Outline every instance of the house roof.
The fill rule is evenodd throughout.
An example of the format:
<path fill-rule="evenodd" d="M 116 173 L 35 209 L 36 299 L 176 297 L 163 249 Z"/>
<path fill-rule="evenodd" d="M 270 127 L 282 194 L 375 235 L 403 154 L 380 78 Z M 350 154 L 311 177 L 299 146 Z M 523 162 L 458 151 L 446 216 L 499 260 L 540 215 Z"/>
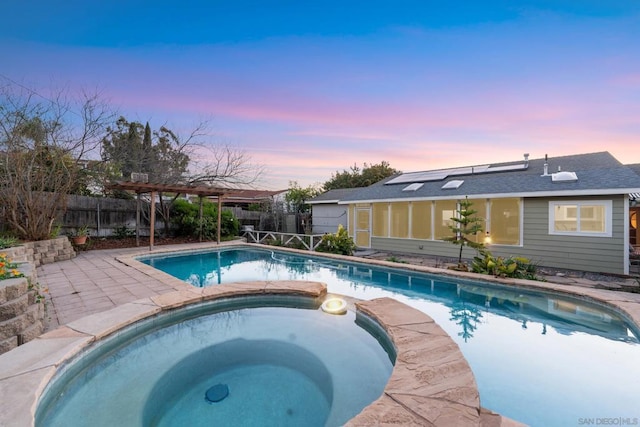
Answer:
<path fill-rule="evenodd" d="M 639 176 L 640 176 L 640 163 L 635 163 L 637 164 L 631 164 L 625 165 L 632 170 Z M 637 193 L 631 193 L 629 196 L 631 200 L 640 200 L 640 192 L 635 192 Z"/>
<path fill-rule="evenodd" d="M 400 174 L 390 177 L 368 187 L 355 191 L 340 199 L 340 203 L 393 200 L 440 199 L 450 199 L 468 196 L 469 198 L 577 196 L 585 196 L 640 193 L 640 176 L 630 167 L 622 164 L 608 152 L 594 153 L 536 159 L 492 164 Z M 548 175 L 544 175 L 546 161 Z M 574 176 L 566 172 L 575 172 Z M 443 188 L 446 183 L 450 188 Z"/>
<path fill-rule="evenodd" d="M 363 188 L 346 188 L 342 189 L 335 189 L 327 191 L 306 202 L 308 204 L 323 204 L 336 203 L 342 199 L 347 197 L 355 191 L 361 190 Z"/>

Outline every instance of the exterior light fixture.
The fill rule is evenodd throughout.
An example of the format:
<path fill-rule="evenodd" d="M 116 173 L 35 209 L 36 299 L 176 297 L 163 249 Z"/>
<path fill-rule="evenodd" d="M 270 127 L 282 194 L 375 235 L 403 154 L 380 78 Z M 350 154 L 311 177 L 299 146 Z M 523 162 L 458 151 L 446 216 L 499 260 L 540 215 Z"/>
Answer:
<path fill-rule="evenodd" d="M 492 242 L 492 240 L 490 236 L 490 232 L 488 230 L 484 239 L 484 244 L 491 244 Z"/>
<path fill-rule="evenodd" d="M 321 306 L 322 311 L 329 314 L 334 314 L 338 315 L 345 314 L 347 310 L 347 302 L 341 298 L 333 297 L 324 301 Z"/>

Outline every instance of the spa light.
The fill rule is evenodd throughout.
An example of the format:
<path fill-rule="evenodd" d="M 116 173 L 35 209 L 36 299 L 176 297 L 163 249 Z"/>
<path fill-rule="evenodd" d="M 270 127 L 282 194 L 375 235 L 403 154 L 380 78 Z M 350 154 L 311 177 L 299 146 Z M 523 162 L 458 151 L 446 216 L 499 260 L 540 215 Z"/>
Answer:
<path fill-rule="evenodd" d="M 341 298 L 334 297 L 326 300 L 322 303 L 321 308 L 323 311 L 329 314 L 345 314 L 347 310 L 347 302 Z"/>

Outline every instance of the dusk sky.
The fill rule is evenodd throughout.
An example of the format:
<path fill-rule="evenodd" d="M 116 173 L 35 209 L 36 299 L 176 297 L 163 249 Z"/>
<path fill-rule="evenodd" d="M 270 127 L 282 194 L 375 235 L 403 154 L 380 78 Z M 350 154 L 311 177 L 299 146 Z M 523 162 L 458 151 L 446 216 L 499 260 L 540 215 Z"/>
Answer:
<path fill-rule="evenodd" d="M 520 160 L 525 152 L 536 158 L 609 150 L 622 163 L 640 163 L 640 4 L 639 0 L 421 1 L 206 1 L 22 1 L 3 2 L 0 30 L 0 85 L 13 81 L 43 93 L 55 85 L 72 89 L 98 87 L 123 117 L 158 127 L 164 124 L 182 135 L 203 119 L 211 119 L 211 141 L 242 149 L 268 170 L 259 188 L 286 189 L 293 180 L 305 186 L 326 181 L 337 171 L 384 161 L 404 172 Z"/>

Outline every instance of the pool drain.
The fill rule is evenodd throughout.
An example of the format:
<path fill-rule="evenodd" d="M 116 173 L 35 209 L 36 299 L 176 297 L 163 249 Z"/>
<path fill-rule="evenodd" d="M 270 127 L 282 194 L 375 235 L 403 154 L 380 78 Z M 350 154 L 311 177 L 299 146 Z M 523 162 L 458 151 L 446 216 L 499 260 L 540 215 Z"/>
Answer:
<path fill-rule="evenodd" d="M 229 387 L 225 384 L 216 384 L 208 389 L 205 394 L 205 400 L 210 403 L 216 403 L 221 401 L 226 398 L 229 394 Z"/>

